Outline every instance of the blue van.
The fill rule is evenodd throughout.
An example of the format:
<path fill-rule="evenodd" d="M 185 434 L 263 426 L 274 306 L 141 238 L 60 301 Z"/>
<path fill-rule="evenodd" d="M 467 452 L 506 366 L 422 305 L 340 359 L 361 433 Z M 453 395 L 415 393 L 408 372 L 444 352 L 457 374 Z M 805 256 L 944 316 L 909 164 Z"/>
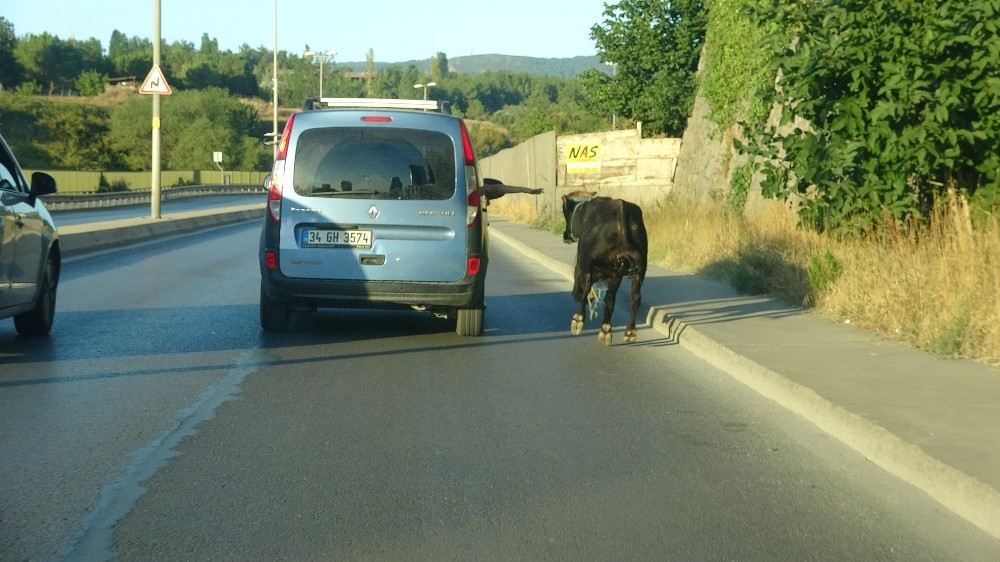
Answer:
<path fill-rule="evenodd" d="M 455 321 L 457 335 L 478 337 L 483 332 L 485 280 L 488 264 L 487 199 L 503 195 L 501 182 L 480 178 L 473 146 L 463 120 L 447 113 L 447 106 L 435 101 L 326 98 L 317 101 L 307 100 L 305 110 L 291 115 L 281 136 L 268 186 L 267 209 L 260 241 L 261 292 L 260 319 L 263 330 L 282 331 L 288 329 L 291 311 L 329 307 L 404 308 L 430 312 Z M 326 108 L 314 108 L 321 102 Z"/>

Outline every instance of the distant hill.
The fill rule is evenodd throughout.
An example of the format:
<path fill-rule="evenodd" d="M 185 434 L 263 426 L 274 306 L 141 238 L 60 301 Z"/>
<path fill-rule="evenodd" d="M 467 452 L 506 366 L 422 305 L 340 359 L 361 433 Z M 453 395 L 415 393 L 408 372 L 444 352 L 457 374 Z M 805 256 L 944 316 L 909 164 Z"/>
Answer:
<path fill-rule="evenodd" d="M 478 74 L 491 71 L 520 72 L 547 76 L 568 77 L 576 76 L 586 70 L 595 69 L 606 73 L 610 72 L 609 67 L 601 63 L 597 56 L 582 56 L 567 58 L 544 58 L 492 54 L 448 57 L 450 70 L 459 74 Z M 376 67 L 397 66 L 405 67 L 412 64 L 422 72 L 429 72 L 429 56 L 427 59 L 388 63 L 375 61 Z M 365 62 L 337 63 L 355 70 L 364 70 Z"/>

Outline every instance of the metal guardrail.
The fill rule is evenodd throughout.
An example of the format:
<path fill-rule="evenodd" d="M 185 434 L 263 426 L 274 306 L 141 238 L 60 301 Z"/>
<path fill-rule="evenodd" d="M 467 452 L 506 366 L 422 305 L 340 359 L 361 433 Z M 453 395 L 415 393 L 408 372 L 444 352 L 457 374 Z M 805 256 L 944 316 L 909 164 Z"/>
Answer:
<path fill-rule="evenodd" d="M 128 191 L 82 194 L 56 194 L 44 196 L 43 199 L 47 208 L 54 211 L 127 206 L 149 203 L 151 199 L 151 191 Z M 182 199 L 201 196 L 218 195 L 234 195 L 258 193 L 266 193 L 262 185 L 240 184 L 242 185 L 201 185 L 166 188 L 161 191 L 161 201 Z"/>

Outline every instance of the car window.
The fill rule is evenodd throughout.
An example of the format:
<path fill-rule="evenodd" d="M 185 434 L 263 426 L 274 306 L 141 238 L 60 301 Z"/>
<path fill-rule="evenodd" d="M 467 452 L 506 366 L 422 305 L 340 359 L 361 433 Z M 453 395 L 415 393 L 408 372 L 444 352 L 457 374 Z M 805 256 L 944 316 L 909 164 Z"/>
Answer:
<path fill-rule="evenodd" d="M 310 129 L 302 132 L 298 139 L 294 160 L 293 190 L 297 193 L 305 196 L 381 199 L 409 199 L 438 200 L 449 199 L 454 195 L 456 178 L 454 148 L 450 137 L 440 132 L 392 128 L 330 127 Z"/>
<path fill-rule="evenodd" d="M 25 192 L 26 190 L 20 177 L 13 159 L 7 150 L 0 144 L 0 189 L 18 192 Z"/>

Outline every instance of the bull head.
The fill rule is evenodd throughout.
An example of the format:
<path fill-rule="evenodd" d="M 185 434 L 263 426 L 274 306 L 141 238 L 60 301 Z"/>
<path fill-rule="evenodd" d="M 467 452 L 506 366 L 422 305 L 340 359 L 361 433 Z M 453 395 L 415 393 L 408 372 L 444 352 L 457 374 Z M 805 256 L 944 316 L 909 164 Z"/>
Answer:
<path fill-rule="evenodd" d="M 565 229 L 563 235 L 563 242 L 569 244 L 577 241 L 580 233 L 573 233 L 572 221 L 574 213 L 579 206 L 597 196 L 599 192 L 576 191 L 567 194 L 562 197 L 562 206 L 565 222 Z"/>

